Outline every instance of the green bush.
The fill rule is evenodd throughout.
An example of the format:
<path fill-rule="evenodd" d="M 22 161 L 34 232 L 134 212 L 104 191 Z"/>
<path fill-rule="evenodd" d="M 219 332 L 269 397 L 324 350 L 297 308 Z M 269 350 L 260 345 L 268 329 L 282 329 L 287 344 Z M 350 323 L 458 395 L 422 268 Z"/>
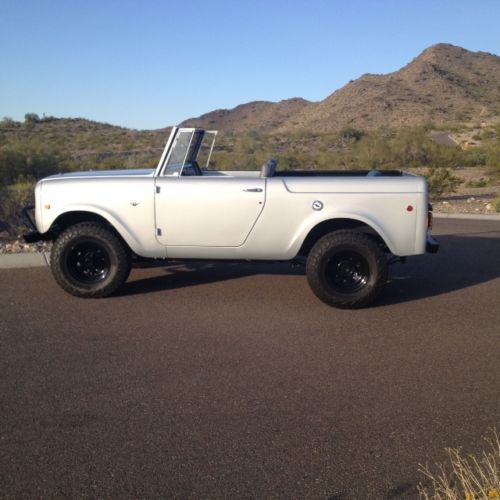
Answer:
<path fill-rule="evenodd" d="M 347 127 L 342 129 L 339 133 L 339 137 L 343 139 L 352 140 L 358 141 L 359 140 L 367 134 L 364 131 L 356 129 L 352 127 Z"/>
<path fill-rule="evenodd" d="M 25 119 L 25 123 L 36 123 L 40 122 L 40 117 L 35 113 L 26 113 L 24 119 Z"/>
<path fill-rule="evenodd" d="M 451 193 L 455 191 L 462 181 L 459 178 L 453 175 L 452 171 L 448 168 L 438 167 L 432 167 L 427 170 L 425 175 L 427 178 L 429 188 L 429 192 L 434 195 L 439 196 L 445 193 Z"/>
<path fill-rule="evenodd" d="M 18 182 L 19 180 L 28 178 L 36 180 L 49 175 L 59 172 L 60 170 L 59 159 L 52 154 L 42 151 L 21 151 L 17 149 L 3 148 L 0 151 L 0 187 L 9 185 Z"/>
<path fill-rule="evenodd" d="M 500 212 L 500 197 L 496 197 L 492 202 L 492 204 L 496 212 Z"/>
<path fill-rule="evenodd" d="M 24 229 L 24 221 L 22 215 L 22 209 L 27 205 L 34 203 L 34 182 L 25 182 L 12 185 L 8 187 L 0 188 L 0 198 L 2 201 L 0 204 L 0 225 L 5 228 L 13 237 Z"/>
<path fill-rule="evenodd" d="M 486 178 L 482 177 L 476 180 L 471 180 L 466 183 L 465 186 L 469 188 L 482 188 L 487 187 L 490 181 L 489 179 L 484 179 Z"/>

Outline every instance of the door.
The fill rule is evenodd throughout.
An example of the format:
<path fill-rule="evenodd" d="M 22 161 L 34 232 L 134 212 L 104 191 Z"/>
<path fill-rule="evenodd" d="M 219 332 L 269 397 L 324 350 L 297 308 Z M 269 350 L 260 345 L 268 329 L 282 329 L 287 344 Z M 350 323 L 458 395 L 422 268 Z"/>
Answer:
<path fill-rule="evenodd" d="M 171 176 L 157 177 L 155 207 L 156 217 L 157 239 L 162 245 L 171 246 L 236 247 L 243 244 L 254 226 L 263 208 L 265 200 L 265 179 L 257 177 L 240 178 L 221 175 L 222 176 Z"/>

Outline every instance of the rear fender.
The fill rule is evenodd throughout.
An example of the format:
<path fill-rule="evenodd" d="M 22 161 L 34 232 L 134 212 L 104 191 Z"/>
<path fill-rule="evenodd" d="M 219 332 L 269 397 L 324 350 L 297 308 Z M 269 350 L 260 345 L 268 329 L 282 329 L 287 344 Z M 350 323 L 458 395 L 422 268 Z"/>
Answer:
<path fill-rule="evenodd" d="M 298 252 L 311 233 L 319 226 L 328 222 L 332 222 L 336 229 L 346 229 L 358 226 L 369 228 L 375 234 L 380 237 L 391 253 L 397 254 L 398 249 L 397 245 L 390 236 L 385 228 L 371 217 L 365 214 L 349 212 L 335 212 L 333 213 L 324 213 L 321 218 L 313 217 L 305 221 L 298 231 L 294 246 Z"/>

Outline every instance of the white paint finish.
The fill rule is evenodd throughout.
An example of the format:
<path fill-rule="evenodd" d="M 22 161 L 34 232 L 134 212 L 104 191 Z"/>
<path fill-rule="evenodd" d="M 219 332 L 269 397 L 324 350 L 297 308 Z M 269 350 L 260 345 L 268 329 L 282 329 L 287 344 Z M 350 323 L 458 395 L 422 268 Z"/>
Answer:
<path fill-rule="evenodd" d="M 166 257 L 165 248 L 158 244 L 155 238 L 154 211 L 154 178 L 150 176 L 125 176 L 117 175 L 113 177 L 94 177 L 55 179 L 47 179 L 43 181 L 42 193 L 43 205 L 41 209 L 43 217 L 41 232 L 47 231 L 60 214 L 73 211 L 87 211 L 104 217 L 122 236 L 135 253 L 147 257 Z M 44 207 L 50 205 L 49 209 Z"/>
<path fill-rule="evenodd" d="M 410 255 L 414 254 L 415 238 L 416 210 L 409 213 L 406 209 L 409 204 L 416 205 L 422 193 L 342 193 L 336 192 L 336 178 L 324 179 L 324 188 L 334 192 L 314 193 L 291 193 L 286 189 L 282 178 L 275 177 L 268 180 L 266 207 L 241 253 L 240 258 L 289 259 L 295 257 L 309 231 L 323 221 L 340 218 L 358 220 L 369 225 L 381 236 L 395 255 Z M 322 211 L 313 210 L 312 205 L 317 199 L 325 205 Z M 359 178 L 359 183 L 363 182 L 364 178 Z M 263 240 L 266 244 L 262 245 Z"/>
<path fill-rule="evenodd" d="M 93 178 L 110 177 L 114 178 L 121 177 L 141 177 L 148 176 L 152 177 L 154 173 L 154 169 L 124 169 L 118 170 L 103 170 L 93 171 L 73 172 L 61 174 L 56 174 L 45 178 L 48 180 L 62 180 L 74 178 L 86 178 L 90 177 Z"/>
<path fill-rule="evenodd" d="M 383 238 L 392 253 L 400 256 L 424 253 L 427 218 L 427 199 L 422 179 L 412 176 L 390 179 L 358 177 L 354 178 L 323 177 L 320 184 L 317 178 L 302 178 L 300 183 L 294 183 L 295 189 L 307 189 L 307 181 L 311 180 L 310 192 L 290 192 L 288 179 L 277 177 L 262 180 L 256 172 L 240 172 L 236 176 L 214 172 L 209 175 L 198 177 L 177 177 L 167 176 L 154 178 L 150 175 L 131 175 L 69 177 L 59 176 L 43 181 L 42 198 L 43 225 L 40 232 L 48 230 L 53 221 L 61 214 L 68 211 L 89 211 L 101 215 L 113 225 L 136 253 L 146 257 L 245 259 L 284 260 L 295 257 L 308 233 L 322 221 L 339 218 L 354 219 L 369 225 Z M 325 207 L 318 212 L 312 209 L 313 201 L 321 201 Z M 403 192 L 397 192 L 397 180 L 403 185 Z M 262 189 L 261 192 L 244 191 L 246 189 Z M 155 194 L 155 183 L 160 189 L 160 194 Z M 161 228 L 161 236 L 156 236 L 156 228 Z M 412 212 L 407 211 L 408 205 L 415 207 Z M 360 192 L 352 192 L 357 184 Z M 51 209 L 43 208 L 48 203 Z"/>
<path fill-rule="evenodd" d="M 265 201 L 265 179 L 255 178 L 241 178 L 225 176 L 179 177 L 165 177 L 156 178 L 156 185 L 160 192 L 156 194 L 156 226 L 162 231 L 157 240 L 162 244 L 169 246 L 225 247 L 237 247 L 243 244 L 263 209 Z"/>
<path fill-rule="evenodd" d="M 282 177 L 286 187 L 291 193 L 327 193 L 331 192 L 344 193 L 404 193 L 425 192 L 426 188 L 425 183 L 425 179 L 409 174 L 395 177 L 377 176 L 359 176 L 347 177 L 341 176 L 321 177 Z"/>

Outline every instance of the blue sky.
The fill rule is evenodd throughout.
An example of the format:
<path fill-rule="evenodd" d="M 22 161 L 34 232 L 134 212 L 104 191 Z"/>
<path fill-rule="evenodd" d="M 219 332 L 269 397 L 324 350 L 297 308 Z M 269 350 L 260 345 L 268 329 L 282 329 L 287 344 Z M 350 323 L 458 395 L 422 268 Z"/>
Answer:
<path fill-rule="evenodd" d="M 451 43 L 472 50 L 500 54 L 500 0 L 356 0 L 246 0 L 181 1 L 125 0 L 0 0 L 0 118 L 7 116 L 21 121 L 27 112 L 65 117 L 81 117 L 139 129 L 150 129 L 164 127 L 218 108 L 231 108 L 239 104 L 255 100 L 277 101 L 298 96 L 318 102 L 362 73 L 386 73 L 399 69 L 430 45 L 441 42 Z"/>

